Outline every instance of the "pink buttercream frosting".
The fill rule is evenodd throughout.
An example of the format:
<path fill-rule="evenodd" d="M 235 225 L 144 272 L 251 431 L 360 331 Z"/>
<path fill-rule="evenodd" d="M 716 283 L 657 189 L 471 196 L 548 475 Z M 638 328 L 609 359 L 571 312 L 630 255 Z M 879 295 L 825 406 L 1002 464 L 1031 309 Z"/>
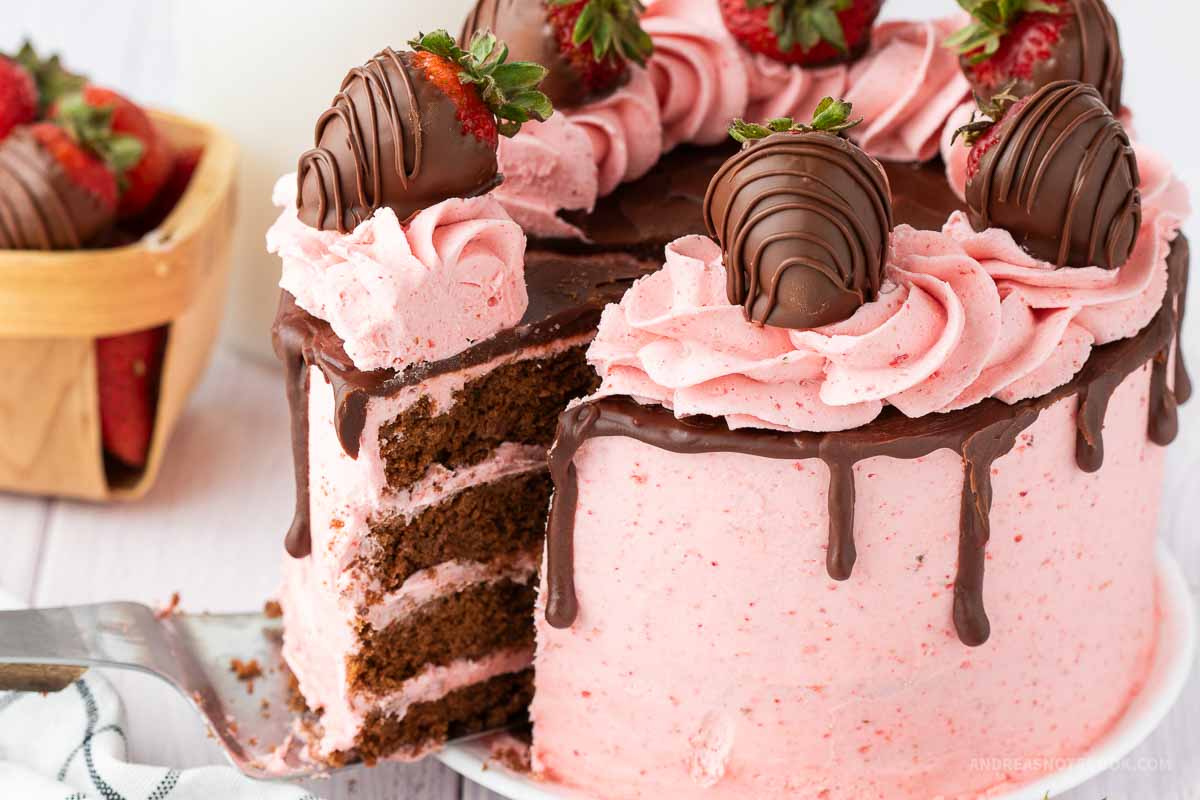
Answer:
<path fill-rule="evenodd" d="M 349 234 L 313 229 L 298 219 L 295 203 L 295 176 L 284 176 L 275 187 L 274 201 L 284 210 L 267 235 L 268 251 L 279 254 L 283 262 L 280 286 L 292 294 L 301 308 L 328 322 L 344 343 L 346 352 L 359 370 L 400 369 L 414 363 L 450 357 L 520 321 L 528 304 L 524 275 L 525 237 L 520 227 L 492 196 L 447 200 L 421 211 L 404 225 L 391 210 L 383 207 Z"/>
<path fill-rule="evenodd" d="M 895 228 L 881 296 L 844 322 L 803 332 L 750 324 L 727 298 L 720 248 L 706 237 L 685 237 L 668 246 L 664 269 L 635 283 L 621 303 L 607 308 L 588 357 L 603 378 L 600 395 L 624 394 L 666 406 L 680 416 L 703 414 L 725 417 L 731 426 L 820 432 L 858 427 L 877 417 L 886 402 L 911 417 L 966 407 L 991 396 L 1010 403 L 1045 394 L 1070 380 L 1085 363 L 1093 346 L 1136 335 L 1154 316 L 1165 294 L 1169 246 L 1188 211 L 1186 193 L 1158 158 L 1143 158 L 1144 222 L 1132 259 L 1119 270 L 1056 268 L 1027 255 L 1006 231 L 995 229 L 976 234 L 961 211 L 952 215 L 941 232 L 920 231 L 904 225 Z"/>
<path fill-rule="evenodd" d="M 934 21 L 900 21 L 881 24 L 874 30 L 871 49 L 855 64 L 812 69 L 782 64 L 764 56 L 743 51 L 749 80 L 750 103 L 744 116 L 755 121 L 787 116 L 807 120 L 823 96 L 841 97 L 853 103 L 855 117 L 864 117 L 863 125 L 850 131 L 850 136 L 874 158 L 897 161 L 923 161 L 935 156 L 946 117 L 969 95 L 969 86 L 953 53 L 940 43 L 963 23 L 958 15 Z"/>
<path fill-rule="evenodd" d="M 562 112 L 572 125 L 579 126 L 591 140 L 593 161 L 597 169 L 599 197 L 611 193 L 619 184 L 640 178 L 654 166 L 662 152 L 662 131 L 659 119 L 659 108 L 653 84 L 645 70 L 631 65 L 631 74 L 626 84 L 605 98 L 579 108 Z"/>
<path fill-rule="evenodd" d="M 726 29 L 716 3 L 709 0 L 660 0 L 650 6 L 642 18 L 642 26 L 654 42 L 655 51 L 647 67 L 657 94 L 663 128 L 663 150 L 667 151 L 684 142 L 705 145 L 718 144 L 726 139 L 729 123 L 733 118 L 744 115 L 748 100 L 749 83 L 742 49 Z"/>
<path fill-rule="evenodd" d="M 592 139 L 584 128 L 560 113 L 541 123 L 527 123 L 514 138 L 501 137 L 498 152 L 498 159 L 503 181 L 492 193 L 525 230 L 542 237 L 581 238 L 581 231 L 558 216 L 559 210 L 577 210 L 591 212 L 599 195 L 599 174 L 593 153 Z"/>

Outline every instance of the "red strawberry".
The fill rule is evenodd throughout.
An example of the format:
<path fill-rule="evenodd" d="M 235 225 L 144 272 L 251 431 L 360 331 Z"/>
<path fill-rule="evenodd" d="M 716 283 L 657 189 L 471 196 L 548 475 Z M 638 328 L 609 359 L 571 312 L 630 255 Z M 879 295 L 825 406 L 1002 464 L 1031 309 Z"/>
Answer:
<path fill-rule="evenodd" d="M 945 44 L 960 51 L 963 70 L 977 95 L 985 100 L 1003 88 L 1009 87 L 1016 96 L 1023 97 L 1052 82 L 1062 79 L 1076 80 L 1096 86 L 1111 109 L 1119 111 L 1123 76 L 1123 65 L 1115 21 L 1102 0 L 959 0 L 972 17 L 971 23 L 947 39 Z"/>
<path fill-rule="evenodd" d="M 972 179 L 977 175 L 984 155 L 1001 140 L 1010 123 L 1031 100 L 1028 96 L 1019 100 L 1005 90 L 988 100 L 980 102 L 980 109 L 983 115 L 983 119 L 977 119 L 973 116 L 972 122 L 960 128 L 955 132 L 953 142 L 961 136 L 971 148 L 966 167 L 967 179 Z"/>
<path fill-rule="evenodd" d="M 181 150 L 175 154 L 170 172 L 161 190 L 144 212 L 129 224 L 122 226 L 140 236 L 162 224 L 184 195 L 203 154 L 203 149 L 198 147 Z"/>
<path fill-rule="evenodd" d="M 635 0 L 547 0 L 547 19 L 555 35 L 560 53 L 577 74 L 584 96 L 591 97 L 603 96 L 618 87 L 626 78 L 630 60 L 643 66 L 653 50 L 653 42 L 640 26 L 639 17 L 643 9 L 642 3 Z"/>
<path fill-rule="evenodd" d="M 785 63 L 807 66 L 816 66 L 855 59 L 869 47 L 871 29 L 881 9 L 884 0 L 718 0 L 727 29 L 748 49 Z"/>
<path fill-rule="evenodd" d="M 37 118 L 39 102 L 36 84 L 30 73 L 18 63 L 4 56 L 0 56 L 0 140 L 5 139 L 14 127 L 33 122 Z"/>
<path fill-rule="evenodd" d="M 118 201 L 118 189 L 116 176 L 97 155 L 73 136 L 68 130 L 54 123 L 44 122 L 31 126 L 29 130 L 42 149 L 49 153 L 62 168 L 75 186 L 88 192 L 102 203 L 105 209 L 115 213 Z"/>
<path fill-rule="evenodd" d="M 35 89 L 35 116 L 27 121 L 31 121 L 42 118 L 47 109 L 63 95 L 80 89 L 85 83 L 84 78 L 65 69 L 61 64 L 59 56 L 55 55 L 49 58 L 43 58 L 37 54 L 30 42 L 26 41 L 16 55 L 9 59 L 22 67 L 33 81 Z"/>
<path fill-rule="evenodd" d="M 153 431 L 157 391 L 167 328 L 159 328 L 98 339 L 96 345 L 101 432 L 103 446 L 106 452 L 128 466 L 138 468 L 145 466 Z"/>
<path fill-rule="evenodd" d="M 126 135 L 141 143 L 141 159 L 125 170 L 118 214 L 119 218 L 126 219 L 137 215 L 146 209 L 162 188 L 171 171 L 172 159 L 170 147 L 143 109 L 115 91 L 89 84 L 80 93 L 81 100 L 87 107 L 110 111 L 111 132 Z M 63 106 L 62 102 L 52 111 L 55 117 L 61 116 Z"/>
<path fill-rule="evenodd" d="M 531 119 L 546 120 L 553 111 L 549 99 L 535 88 L 547 74 L 543 66 L 526 62 L 506 62 L 508 48 L 498 43 L 494 35 L 482 32 L 473 37 L 468 51 L 463 51 L 445 29 L 419 37 L 409 42 L 415 52 L 411 60 L 430 83 L 437 87 L 453 104 L 463 131 L 494 149 L 498 148 L 498 135 L 513 136 L 523 123 Z"/>

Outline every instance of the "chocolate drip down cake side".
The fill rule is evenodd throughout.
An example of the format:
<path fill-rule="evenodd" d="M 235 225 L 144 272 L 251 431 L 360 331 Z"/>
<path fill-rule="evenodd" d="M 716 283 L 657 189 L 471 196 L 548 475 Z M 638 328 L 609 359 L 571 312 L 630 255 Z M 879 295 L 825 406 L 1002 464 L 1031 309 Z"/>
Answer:
<path fill-rule="evenodd" d="M 875 23 L 881 3 L 856 0 L 832 17 L 841 37 L 774 31 L 769 10 L 737 0 L 662 0 L 648 4 L 481 0 L 456 40 L 442 30 L 380 53 L 347 76 L 294 175 L 280 179 L 268 245 L 284 262 L 275 346 L 286 366 L 298 494 L 284 568 L 285 657 L 305 703 L 309 757 L 325 763 L 417 758 L 456 736 L 530 719 L 534 776 L 594 798 L 976 798 L 1037 777 L 994 769 L 988 755 L 1048 764 L 1081 755 L 1119 720 L 1143 684 L 1157 645 L 1156 531 L 1165 453 L 1192 388 L 1178 347 L 1189 266 L 1186 193 L 1163 158 L 1129 137 L 1116 26 L 1101 0 L 1061 0 L 1053 10 L 1012 10 L 1002 25 L 957 19 Z M 1055 32 L 1058 51 L 1019 81 L 1005 79 L 1030 32 Z M 605 19 L 600 42 L 581 14 Z"/>

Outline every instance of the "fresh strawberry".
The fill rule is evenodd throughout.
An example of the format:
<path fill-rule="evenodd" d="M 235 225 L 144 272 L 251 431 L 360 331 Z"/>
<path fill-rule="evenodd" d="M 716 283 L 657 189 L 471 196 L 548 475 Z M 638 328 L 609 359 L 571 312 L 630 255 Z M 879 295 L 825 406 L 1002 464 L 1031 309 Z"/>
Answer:
<path fill-rule="evenodd" d="M 17 62 L 4 56 L 0 56 L 0 140 L 5 139 L 13 128 L 30 123 L 36 120 L 39 108 L 38 94 L 36 84 L 31 74 Z"/>
<path fill-rule="evenodd" d="M 498 44 L 496 37 L 486 32 L 476 33 L 465 52 L 444 29 L 419 36 L 410 43 L 414 50 L 412 62 L 430 83 L 439 89 L 453 104 L 463 132 L 473 136 L 494 150 L 498 147 L 498 136 L 514 136 L 523 123 L 532 119 L 545 120 L 553 113 L 549 99 L 536 88 L 546 74 L 545 67 L 529 62 L 507 62 L 508 47 Z"/>
<path fill-rule="evenodd" d="M 118 201 L 118 187 L 116 177 L 103 160 L 64 128 L 54 123 L 44 122 L 30 126 L 30 132 L 42 149 L 49 153 L 64 171 L 75 186 L 88 192 L 115 214 Z"/>
<path fill-rule="evenodd" d="M 962 136 L 967 145 L 971 147 L 966 167 L 967 179 L 972 179 L 978 174 L 983 157 L 1001 140 L 1010 123 L 1031 100 L 1031 95 L 1018 100 L 1011 92 L 1012 83 L 1006 88 L 988 100 L 977 98 L 982 114 L 982 119 L 973 115 L 971 122 L 955 131 L 952 143 Z"/>
<path fill-rule="evenodd" d="M 171 170 L 161 190 L 144 212 L 122 226 L 123 229 L 130 230 L 140 236 L 161 225 L 182 198 L 187 189 L 203 155 L 203 148 L 196 147 L 178 151 L 173 158 Z"/>
<path fill-rule="evenodd" d="M 128 467 L 139 468 L 145 465 L 153 430 L 159 378 L 167 328 L 161 327 L 144 331 L 97 339 L 96 350 L 101 431 L 104 450 Z"/>
<path fill-rule="evenodd" d="M 1014 94 L 1023 97 L 1056 80 L 1069 79 L 1095 85 L 1110 108 L 1119 111 L 1123 70 L 1116 24 L 1103 0 L 1088 0 L 1083 5 L 1063 0 L 959 0 L 959 4 L 972 15 L 971 23 L 945 40 L 945 44 L 959 51 L 962 67 L 977 96 L 987 99 L 1003 87 L 1011 86 Z"/>
<path fill-rule="evenodd" d="M 140 115 L 144 120 L 144 114 L 132 106 L 89 103 L 83 92 L 69 94 L 59 100 L 50 111 L 54 121 L 68 131 L 76 141 L 102 159 L 117 180 L 119 191 L 118 214 L 124 207 L 124 197 L 132 188 L 142 193 L 151 188 L 157 192 L 166 176 L 157 174 L 169 169 L 169 160 L 165 165 L 158 162 L 164 156 L 156 150 L 163 146 L 155 134 L 150 136 L 152 146 L 156 148 L 150 168 L 154 175 L 142 175 L 142 181 L 152 177 L 157 185 L 133 184 L 134 171 L 145 162 L 148 149 L 139 136 L 118 130 L 115 124 L 118 109 L 122 111 L 124 127 L 138 129 L 141 135 L 145 135 L 145 127 L 132 120 Z M 145 119 L 146 127 L 150 127 L 149 119 Z"/>
<path fill-rule="evenodd" d="M 109 113 L 112 133 L 131 137 L 141 143 L 141 158 L 125 170 L 117 217 L 125 219 L 138 215 L 147 208 L 162 188 L 172 169 L 172 157 L 170 147 L 143 109 L 115 91 L 89 84 L 79 93 L 77 101 L 73 94 L 56 105 L 51 114 L 60 119 L 65 113 L 78 113 L 72 110 L 80 102 L 88 108 L 105 110 Z"/>
<path fill-rule="evenodd" d="M 66 94 L 79 90 L 85 84 L 85 79 L 81 76 L 66 70 L 62 65 L 58 54 L 45 59 L 39 56 L 30 42 L 25 41 L 18 53 L 10 59 L 21 66 L 34 82 L 37 110 L 34 119 L 41 119 L 49 108 L 60 98 Z"/>
<path fill-rule="evenodd" d="M 720 9 L 726 26 L 735 38 L 750 51 L 763 54 L 781 62 L 806 66 L 815 66 L 850 60 L 864 52 L 869 45 L 871 29 L 882 8 L 883 0 L 719 0 Z"/>
<path fill-rule="evenodd" d="M 653 50 L 653 43 L 640 25 L 639 18 L 644 9 L 643 4 L 637 0 L 547 0 L 547 19 L 556 38 L 560 53 L 576 72 L 584 95 L 594 98 L 609 93 L 626 79 L 629 61 L 644 65 Z"/>

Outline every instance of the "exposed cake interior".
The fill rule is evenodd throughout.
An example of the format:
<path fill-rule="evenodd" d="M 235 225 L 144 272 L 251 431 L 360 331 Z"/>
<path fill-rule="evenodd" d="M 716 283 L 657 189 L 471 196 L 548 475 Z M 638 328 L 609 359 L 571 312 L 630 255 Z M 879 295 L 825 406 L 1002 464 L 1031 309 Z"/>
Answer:
<path fill-rule="evenodd" d="M 406 374 L 351 370 L 328 328 L 283 297 L 279 324 L 294 348 L 296 395 L 303 399 L 296 465 L 305 471 L 309 490 L 298 525 L 309 537 L 310 556 L 287 559 L 281 602 L 285 617 L 284 654 L 309 708 L 317 714 L 311 755 L 337 764 L 349 759 L 415 758 L 448 738 L 522 719 L 532 690 L 533 603 L 550 490 L 545 454 L 553 438 L 557 416 L 570 399 L 590 393 L 598 380 L 583 356 L 605 302 L 615 300 L 647 266 L 629 257 L 531 255 L 529 262 L 530 307 L 522 324 L 445 361 L 421 365 Z"/>

